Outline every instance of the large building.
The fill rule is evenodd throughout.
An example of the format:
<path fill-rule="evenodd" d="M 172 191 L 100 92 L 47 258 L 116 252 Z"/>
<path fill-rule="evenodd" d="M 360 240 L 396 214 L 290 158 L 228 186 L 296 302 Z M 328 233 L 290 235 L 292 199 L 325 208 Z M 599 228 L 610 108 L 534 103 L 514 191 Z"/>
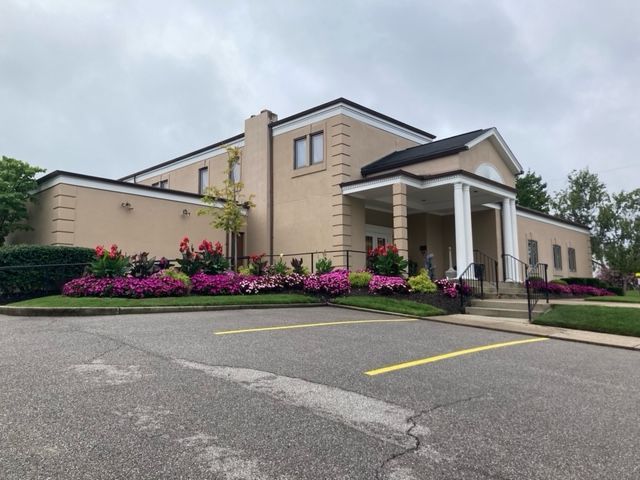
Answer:
<path fill-rule="evenodd" d="M 498 259 L 501 278 L 521 280 L 519 272 L 502 259 L 518 259 L 527 264 L 548 263 L 550 277 L 591 276 L 591 255 L 588 228 L 515 205 L 515 180 L 522 167 L 496 128 L 485 128 L 436 141 L 432 134 L 348 100 L 343 97 L 282 119 L 267 109 L 246 119 L 243 133 L 121 178 L 116 181 L 56 171 L 40 179 L 39 202 L 32 210 L 33 231 L 13 236 L 10 241 L 92 246 L 97 243 L 116 242 L 130 252 L 145 250 L 159 256 L 176 257 L 178 240 L 185 234 L 197 241 L 202 237 L 224 241 L 224 232 L 213 232 L 206 218 L 195 215 L 201 204 L 199 197 L 207 186 L 222 184 L 227 163 L 226 147 L 235 146 L 241 150 L 240 170 L 234 173 L 245 183 L 245 192 L 254 194 L 254 206 L 247 213 L 247 225 L 241 241 L 241 254 L 265 253 L 274 255 L 326 251 L 336 265 L 363 268 L 367 249 L 385 243 L 395 243 L 403 256 L 422 265 L 425 251 L 433 255 L 436 276 L 445 276 L 451 250 L 452 266 L 460 272 L 478 257 Z"/>

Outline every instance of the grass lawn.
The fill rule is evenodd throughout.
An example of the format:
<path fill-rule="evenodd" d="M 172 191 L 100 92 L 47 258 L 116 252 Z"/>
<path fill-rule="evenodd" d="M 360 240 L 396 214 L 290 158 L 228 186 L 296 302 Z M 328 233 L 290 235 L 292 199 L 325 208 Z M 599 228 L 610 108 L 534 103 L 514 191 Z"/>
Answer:
<path fill-rule="evenodd" d="M 631 303 L 640 303 L 640 291 L 627 291 L 626 296 L 618 296 L 596 297 L 590 297 L 585 299 L 586 301 L 601 302 L 608 302 Z"/>
<path fill-rule="evenodd" d="M 447 313 L 442 310 L 431 305 L 403 299 L 396 299 L 388 297 L 366 296 L 352 296 L 348 297 L 340 297 L 332 300 L 333 303 L 343 305 L 359 307 L 418 316 L 426 316 L 441 315 Z"/>
<path fill-rule="evenodd" d="M 81 297 L 68 297 L 59 295 L 36 298 L 13 303 L 8 306 L 33 307 L 129 307 L 158 306 L 196 306 L 219 305 L 248 305 L 273 304 L 319 303 L 318 297 L 302 294 L 286 294 L 274 293 L 273 294 L 239 295 L 199 296 L 148 298 L 139 299 L 121 298 Z"/>
<path fill-rule="evenodd" d="M 533 323 L 541 325 L 555 326 L 574 329 L 640 337 L 640 309 L 630 308 L 595 306 L 582 306 L 554 305 L 551 310 L 535 318 Z"/>

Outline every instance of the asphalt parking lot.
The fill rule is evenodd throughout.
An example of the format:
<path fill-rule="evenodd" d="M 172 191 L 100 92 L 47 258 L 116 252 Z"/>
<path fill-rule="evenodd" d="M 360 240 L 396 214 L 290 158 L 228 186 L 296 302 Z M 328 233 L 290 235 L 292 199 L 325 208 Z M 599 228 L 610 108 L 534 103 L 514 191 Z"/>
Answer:
<path fill-rule="evenodd" d="M 367 479 L 640 479 L 640 354 L 636 352 L 327 307 L 72 318 L 0 318 L 0 479 L 56 478 L 65 479 Z"/>

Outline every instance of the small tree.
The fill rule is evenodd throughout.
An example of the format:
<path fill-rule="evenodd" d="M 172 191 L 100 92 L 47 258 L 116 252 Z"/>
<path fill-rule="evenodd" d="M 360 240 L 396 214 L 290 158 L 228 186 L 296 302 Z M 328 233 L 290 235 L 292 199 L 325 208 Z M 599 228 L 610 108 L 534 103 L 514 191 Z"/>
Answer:
<path fill-rule="evenodd" d="M 237 174 L 240 163 L 240 149 L 236 147 L 227 147 L 228 158 L 225 173 L 225 179 L 222 187 L 207 187 L 203 200 L 208 206 L 198 211 L 198 215 L 211 215 L 214 219 L 210 222 L 214 228 L 224 230 L 231 238 L 232 247 L 233 267 L 237 270 L 237 241 L 238 235 L 246 220 L 242 212 L 243 208 L 249 208 L 254 206 L 252 200 L 254 195 L 250 195 L 245 201 L 242 192 L 244 185 L 239 179 Z M 222 201 L 222 207 L 217 205 Z"/>
<path fill-rule="evenodd" d="M 20 230 L 27 230 L 32 229 L 24 222 L 28 217 L 27 203 L 34 200 L 34 192 L 37 187 L 35 175 L 46 170 L 38 167 L 32 166 L 25 162 L 4 156 L 2 156 L 0 162 L 0 246 L 4 245 L 5 238 L 9 233 Z"/>
<path fill-rule="evenodd" d="M 623 282 L 623 288 L 626 289 L 629 280 L 635 272 L 640 271 L 640 188 L 627 193 L 623 191 L 612 195 L 611 201 L 606 203 L 599 211 L 597 222 L 598 236 L 601 240 L 602 253 L 608 267 L 614 271 L 618 272 Z"/>
<path fill-rule="evenodd" d="M 516 179 L 516 201 L 518 205 L 543 212 L 548 214 L 551 199 L 547 191 L 547 183 L 542 181 L 542 176 L 536 175 L 533 171 L 529 170 L 524 174 Z"/>

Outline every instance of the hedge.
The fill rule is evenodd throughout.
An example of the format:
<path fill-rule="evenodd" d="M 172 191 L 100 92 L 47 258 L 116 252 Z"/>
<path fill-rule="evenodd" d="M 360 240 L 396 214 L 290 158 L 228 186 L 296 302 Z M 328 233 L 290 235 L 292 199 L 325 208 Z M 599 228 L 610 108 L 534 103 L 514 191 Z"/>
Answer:
<path fill-rule="evenodd" d="M 602 280 L 598 278 L 586 277 L 570 277 L 561 279 L 570 285 L 581 285 L 604 289 L 605 289 L 617 295 L 624 295 L 623 289 L 615 286 L 613 286 Z"/>
<path fill-rule="evenodd" d="M 85 265 L 94 259 L 94 250 L 89 248 L 60 246 L 22 245 L 0 246 L 0 300 L 4 300 L 43 295 L 60 292 L 63 284 L 82 275 L 85 269 Z M 63 264 L 82 264 L 75 266 L 44 267 L 22 268 L 31 265 L 60 265 Z"/>

